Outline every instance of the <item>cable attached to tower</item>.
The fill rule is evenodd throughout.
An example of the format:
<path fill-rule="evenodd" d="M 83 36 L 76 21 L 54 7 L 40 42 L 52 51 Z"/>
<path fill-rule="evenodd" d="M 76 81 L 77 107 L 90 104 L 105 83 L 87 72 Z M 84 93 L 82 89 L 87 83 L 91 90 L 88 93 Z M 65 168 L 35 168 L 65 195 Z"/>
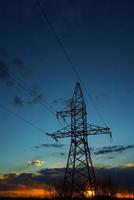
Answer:
<path fill-rule="evenodd" d="M 106 123 L 97 107 L 96 106 L 93 100 L 86 87 L 85 86 L 85 85 L 80 76 L 70 57 L 70 56 L 63 43 L 56 31 L 53 25 L 49 19 L 48 15 L 46 13 L 45 9 L 43 8 L 42 7 L 40 0 L 36 0 L 36 3 L 40 10 L 43 17 L 49 26 L 55 37 L 65 56 L 72 69 L 74 73 L 78 79 L 79 81 L 82 85 L 86 93 L 88 98 L 89 98 L 89 100 L 92 104 L 94 108 L 100 119 L 106 127 L 107 127 Z"/>

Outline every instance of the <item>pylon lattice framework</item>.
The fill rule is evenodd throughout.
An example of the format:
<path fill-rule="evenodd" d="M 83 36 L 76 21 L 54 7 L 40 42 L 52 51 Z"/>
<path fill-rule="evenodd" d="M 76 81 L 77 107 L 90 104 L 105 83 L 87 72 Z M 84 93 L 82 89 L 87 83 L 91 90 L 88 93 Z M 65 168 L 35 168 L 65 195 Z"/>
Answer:
<path fill-rule="evenodd" d="M 85 191 L 90 190 L 93 194 L 97 195 L 98 193 L 96 181 L 96 178 L 93 166 L 89 148 L 88 143 L 88 135 L 109 134 L 111 137 L 111 133 L 109 128 L 107 127 L 103 127 L 87 124 L 87 117 L 86 106 L 81 88 L 79 81 L 78 83 L 77 81 L 73 96 L 68 106 L 63 111 L 59 112 L 57 112 L 57 117 L 61 116 L 64 120 L 65 117 L 71 117 L 71 125 L 69 125 L 53 133 L 48 135 L 52 137 L 58 142 L 58 138 L 62 138 L 71 137 L 71 143 L 67 162 L 64 179 L 62 191 L 62 195 L 63 197 L 67 197 L 67 196 L 71 198 L 77 196 L 83 196 Z"/>

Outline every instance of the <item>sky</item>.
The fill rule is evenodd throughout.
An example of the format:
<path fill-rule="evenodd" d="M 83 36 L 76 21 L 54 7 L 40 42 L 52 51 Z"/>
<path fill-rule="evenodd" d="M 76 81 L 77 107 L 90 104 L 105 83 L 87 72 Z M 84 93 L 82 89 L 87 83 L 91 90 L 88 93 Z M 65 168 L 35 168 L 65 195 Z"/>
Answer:
<path fill-rule="evenodd" d="M 66 102 L 71 98 L 78 78 L 72 69 L 64 53 L 56 39 L 50 27 L 43 17 L 41 12 L 35 0 L 0 0 L 0 88 L 1 92 L 0 99 L 0 176 L 3 181 L 11 175 L 14 177 L 21 174 L 26 175 L 40 173 L 40 177 L 44 169 L 65 168 L 70 143 L 70 139 L 61 139 L 58 144 L 52 139 L 45 135 L 45 132 L 51 133 L 65 126 L 66 125 L 63 120 L 58 121 L 55 114 L 50 107 L 53 107 L 56 111 L 60 111 L 66 106 Z M 125 170 L 134 174 L 134 159 L 133 155 L 134 149 L 134 127 L 133 123 L 134 115 L 134 109 L 133 105 L 134 99 L 134 61 L 133 57 L 134 47 L 134 4 L 133 0 L 97 0 L 93 1 L 89 0 L 40 0 L 41 4 L 70 57 L 72 62 L 99 112 L 104 120 L 107 126 L 111 128 L 113 137 L 111 142 L 108 136 L 89 136 L 89 143 L 93 162 L 96 168 L 102 168 L 106 170 L 112 170 L 116 168 L 119 172 Z M 87 106 L 88 119 L 88 123 L 104 126 L 103 122 L 100 118 L 83 87 L 81 85 Z M 30 91 L 34 97 L 28 95 L 26 90 Z"/>

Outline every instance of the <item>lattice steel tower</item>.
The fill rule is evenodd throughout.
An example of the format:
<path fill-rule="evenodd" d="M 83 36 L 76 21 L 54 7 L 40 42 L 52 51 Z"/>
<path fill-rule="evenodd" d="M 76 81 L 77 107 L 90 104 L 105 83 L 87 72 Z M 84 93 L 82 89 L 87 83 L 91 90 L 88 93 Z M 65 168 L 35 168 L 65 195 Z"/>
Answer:
<path fill-rule="evenodd" d="M 94 170 L 91 158 L 90 151 L 88 144 L 88 135 L 107 134 L 111 135 L 110 129 L 107 127 L 103 127 L 87 124 L 87 117 L 86 106 L 81 88 L 80 84 L 81 83 L 77 82 L 75 88 L 74 93 L 72 97 L 70 102 L 63 111 L 59 112 L 57 112 L 57 117 L 61 116 L 64 120 L 66 116 L 67 117 L 71 117 L 71 125 L 69 125 L 60 130 L 48 135 L 52 137 L 53 137 L 57 142 L 59 137 L 60 138 L 71 137 L 71 143 L 68 158 L 66 167 L 64 180 L 63 184 L 62 195 L 64 197 L 69 197 L 71 198 L 77 196 L 83 196 L 87 190 L 91 190 L 93 195 L 97 195 L 98 193 L 96 179 Z"/>

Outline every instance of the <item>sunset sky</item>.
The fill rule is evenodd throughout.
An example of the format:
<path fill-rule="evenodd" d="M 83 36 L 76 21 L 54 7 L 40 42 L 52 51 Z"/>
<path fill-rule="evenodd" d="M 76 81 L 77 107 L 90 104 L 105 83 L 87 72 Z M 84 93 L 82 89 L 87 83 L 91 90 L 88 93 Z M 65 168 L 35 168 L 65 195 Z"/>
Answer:
<path fill-rule="evenodd" d="M 23 176 L 27 176 L 35 183 L 33 188 L 36 190 L 38 181 L 45 187 L 45 175 L 47 169 L 54 173 L 54 168 L 61 168 L 61 171 L 65 167 L 70 143 L 70 139 L 61 139 L 58 144 L 52 139 L 45 135 L 45 132 L 51 133 L 67 125 L 61 119 L 60 124 L 52 111 L 51 107 L 58 111 L 62 110 L 65 106 L 67 101 L 71 98 L 75 85 L 78 80 L 48 24 L 43 17 L 39 8 L 35 0 L 0 0 L 0 88 L 1 92 L 0 99 L 0 196 L 7 185 L 14 186 L 20 181 L 23 190 L 29 186 L 30 182 L 25 186 Z M 131 178 L 134 174 L 134 108 L 133 104 L 134 100 L 134 0 L 69 0 L 40 0 L 41 4 L 45 11 L 54 28 L 64 45 L 74 65 L 86 87 L 98 111 L 108 126 L 111 128 L 113 137 L 112 142 L 107 135 L 101 136 L 93 136 L 89 137 L 89 141 L 93 162 L 97 170 L 102 174 L 107 173 L 116 175 L 124 181 L 124 188 L 128 181 L 131 189 L 134 182 Z M 82 86 L 87 105 L 88 123 L 104 126 L 103 122 L 100 118 Z M 35 98 L 27 94 L 26 90 L 30 90 Z M 17 84 L 15 80 L 19 81 L 21 86 Z M 12 188 L 8 187 L 10 193 Z"/>

